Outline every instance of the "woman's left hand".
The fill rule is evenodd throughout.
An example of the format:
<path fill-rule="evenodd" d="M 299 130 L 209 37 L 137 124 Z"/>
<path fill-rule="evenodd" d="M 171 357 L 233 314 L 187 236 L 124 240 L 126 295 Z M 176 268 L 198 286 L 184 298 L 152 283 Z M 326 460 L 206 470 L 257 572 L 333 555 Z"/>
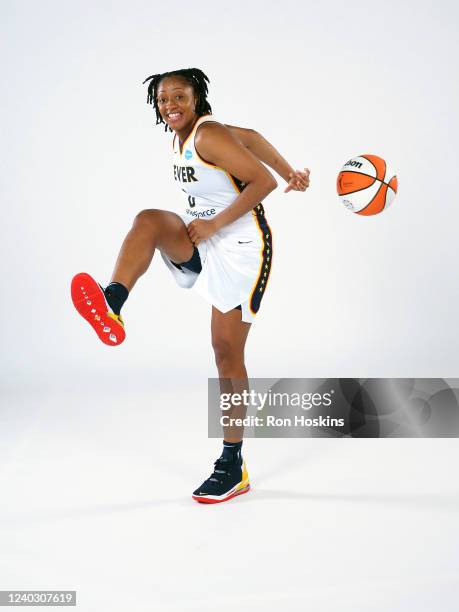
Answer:
<path fill-rule="evenodd" d="M 308 168 L 304 168 L 304 171 L 297 170 L 289 174 L 289 179 L 288 184 L 283 193 L 286 193 L 292 190 L 299 191 L 305 191 L 309 186 L 309 178 L 310 172 Z"/>
<path fill-rule="evenodd" d="M 187 227 L 188 234 L 191 240 L 196 247 L 201 241 L 206 240 L 216 233 L 217 230 L 215 224 L 214 220 L 196 219 L 190 223 Z"/>

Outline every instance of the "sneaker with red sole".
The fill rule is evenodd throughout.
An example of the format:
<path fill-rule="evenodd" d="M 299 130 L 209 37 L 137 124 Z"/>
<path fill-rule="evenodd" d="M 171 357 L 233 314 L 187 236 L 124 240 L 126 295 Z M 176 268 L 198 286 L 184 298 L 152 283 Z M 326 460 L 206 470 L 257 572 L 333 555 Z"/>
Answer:
<path fill-rule="evenodd" d="M 79 273 L 72 279 L 71 288 L 71 295 L 74 306 L 80 315 L 89 323 L 103 343 L 110 346 L 116 346 L 124 342 L 125 336 L 124 323 L 122 317 L 112 312 L 107 302 L 103 291 L 100 285 L 87 273 Z"/>
<path fill-rule="evenodd" d="M 192 493 L 192 498 L 200 503 L 211 504 L 219 503 L 227 501 L 239 495 L 247 493 L 250 489 L 249 477 L 244 460 L 239 456 L 232 461 L 226 459 L 222 456 L 214 464 L 214 470 L 210 477 L 197 489 Z"/>

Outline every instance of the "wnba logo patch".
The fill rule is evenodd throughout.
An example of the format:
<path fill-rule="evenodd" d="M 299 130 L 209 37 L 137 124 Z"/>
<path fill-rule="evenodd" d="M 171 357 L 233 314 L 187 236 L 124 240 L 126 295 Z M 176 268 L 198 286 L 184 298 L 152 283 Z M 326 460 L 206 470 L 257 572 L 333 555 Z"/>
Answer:
<path fill-rule="evenodd" d="M 185 159 L 188 160 L 192 158 L 192 152 L 190 150 L 186 150 L 185 155 Z"/>

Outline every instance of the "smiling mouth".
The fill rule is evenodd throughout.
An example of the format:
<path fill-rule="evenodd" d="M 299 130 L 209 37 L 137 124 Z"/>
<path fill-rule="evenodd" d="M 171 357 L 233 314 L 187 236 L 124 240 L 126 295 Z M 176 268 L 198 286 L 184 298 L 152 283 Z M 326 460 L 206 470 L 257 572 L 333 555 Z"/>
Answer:
<path fill-rule="evenodd" d="M 179 119 L 182 115 L 182 113 L 178 112 L 172 112 L 174 113 L 170 113 L 167 115 L 167 119 L 170 121 L 175 121 Z"/>

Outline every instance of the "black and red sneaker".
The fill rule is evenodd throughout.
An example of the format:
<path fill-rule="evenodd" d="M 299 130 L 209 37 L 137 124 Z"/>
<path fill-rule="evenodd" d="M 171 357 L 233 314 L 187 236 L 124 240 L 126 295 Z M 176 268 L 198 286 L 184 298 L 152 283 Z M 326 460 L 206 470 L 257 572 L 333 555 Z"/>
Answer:
<path fill-rule="evenodd" d="M 102 342 L 110 346 L 116 346 L 124 342 L 125 336 L 124 323 L 121 315 L 117 315 L 112 312 L 106 300 L 104 292 L 101 286 L 87 273 L 79 273 L 72 279 L 71 288 L 71 295 L 74 306 L 81 316 L 90 324 L 97 334 Z"/>
<path fill-rule="evenodd" d="M 197 489 L 193 493 L 192 498 L 201 503 L 218 503 L 227 501 L 237 496 L 248 492 L 250 489 L 249 477 L 245 463 L 240 455 L 232 461 L 227 459 L 222 456 L 214 464 L 214 471 L 210 477 Z"/>

